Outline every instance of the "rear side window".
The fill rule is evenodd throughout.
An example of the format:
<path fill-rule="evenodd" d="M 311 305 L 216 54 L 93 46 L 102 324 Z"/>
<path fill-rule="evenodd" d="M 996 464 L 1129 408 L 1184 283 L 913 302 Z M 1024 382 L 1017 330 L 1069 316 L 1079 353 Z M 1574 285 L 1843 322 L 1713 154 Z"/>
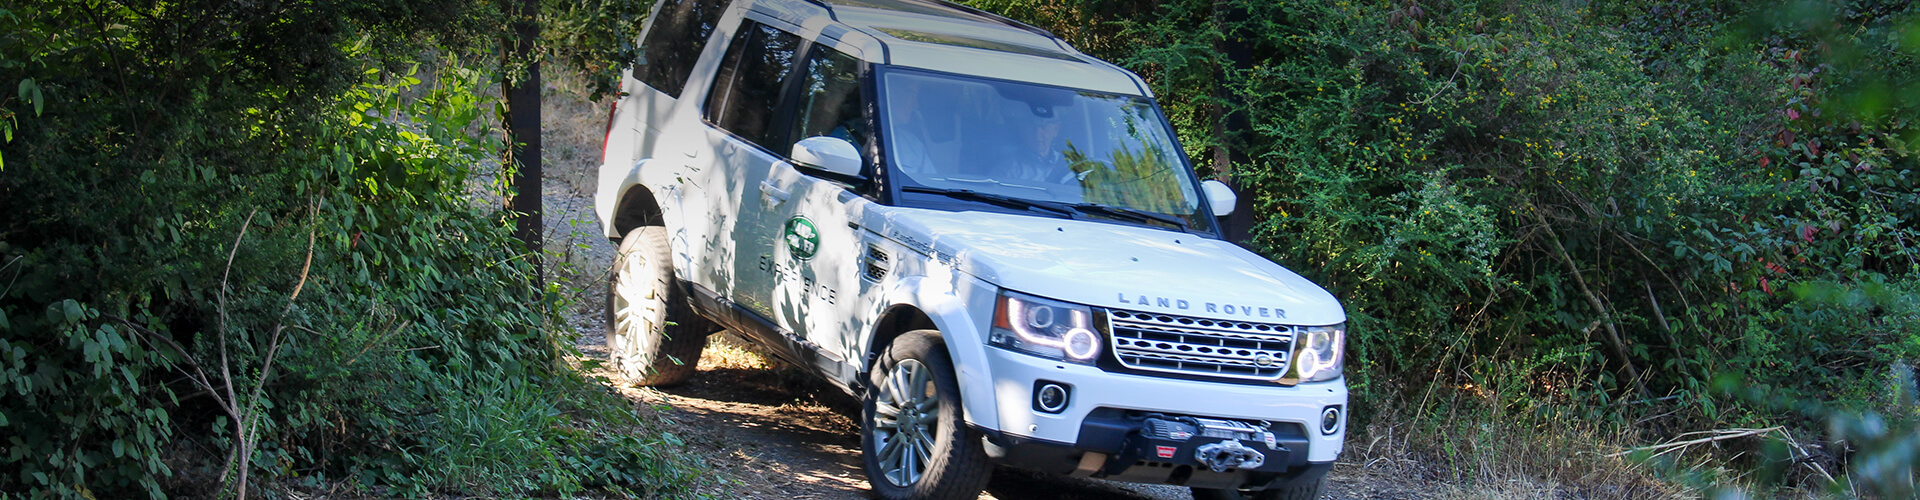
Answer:
<path fill-rule="evenodd" d="M 869 129 L 862 113 L 863 101 L 859 77 L 860 61 L 854 57 L 817 43 L 803 66 L 804 72 L 793 127 L 795 140 L 826 135 L 846 140 L 858 147 L 867 144 Z"/>
<path fill-rule="evenodd" d="M 645 84 L 669 95 L 677 97 L 683 89 L 692 69 L 728 4 L 728 0 L 663 0 L 651 30 L 642 42 L 642 60 L 637 64 L 635 75 Z"/>
<path fill-rule="evenodd" d="M 769 150 L 784 154 L 786 148 L 776 147 L 783 138 L 780 130 L 772 126 L 787 79 L 793 73 L 796 57 L 802 42 L 798 36 L 769 26 L 749 21 L 744 23 L 728 49 L 706 104 L 705 117 L 710 123 Z"/>

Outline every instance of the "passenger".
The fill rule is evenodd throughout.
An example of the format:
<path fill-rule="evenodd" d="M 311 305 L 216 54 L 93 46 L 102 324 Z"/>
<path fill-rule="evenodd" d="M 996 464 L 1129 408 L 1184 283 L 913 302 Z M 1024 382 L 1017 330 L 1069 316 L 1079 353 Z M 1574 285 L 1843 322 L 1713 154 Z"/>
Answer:
<path fill-rule="evenodd" d="M 930 142 L 931 134 L 927 127 L 929 120 L 921 108 L 921 96 L 923 84 L 916 78 L 900 78 L 900 84 L 889 89 L 891 94 L 889 101 L 895 109 L 892 115 L 899 118 L 890 124 L 890 149 L 896 165 L 911 176 L 935 171 L 936 159 Z"/>

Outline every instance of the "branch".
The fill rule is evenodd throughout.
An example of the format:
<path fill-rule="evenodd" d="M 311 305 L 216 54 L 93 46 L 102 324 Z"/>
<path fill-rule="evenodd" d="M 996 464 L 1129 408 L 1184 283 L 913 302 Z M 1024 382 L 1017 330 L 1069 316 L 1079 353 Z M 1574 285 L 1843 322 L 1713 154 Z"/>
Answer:
<path fill-rule="evenodd" d="M 153 344 L 152 339 L 158 339 L 164 342 L 179 354 L 181 358 L 194 370 L 186 374 L 187 378 L 202 388 L 203 392 L 214 399 L 217 405 L 232 418 L 237 418 L 231 406 L 221 398 L 219 389 L 214 388 L 204 371 L 196 360 L 185 349 L 172 339 L 141 326 L 127 319 L 108 314 L 102 314 L 102 317 L 122 323 L 137 333 L 142 333 L 141 337 L 149 339 L 149 344 Z"/>
<path fill-rule="evenodd" d="M 1640 251 L 1634 243 L 1626 238 L 1627 233 L 1615 231 L 1608 231 L 1613 233 L 1618 238 L 1631 250 L 1645 261 L 1669 283 L 1677 293 L 1685 308 L 1689 311 L 1693 309 L 1685 296 L 1685 292 L 1671 276 L 1665 272 L 1664 268 L 1650 259 L 1647 255 Z"/>
<path fill-rule="evenodd" d="M 227 381 L 225 388 L 227 395 L 226 400 L 232 408 L 228 412 L 233 415 L 235 447 L 221 476 L 223 484 L 237 463 L 241 469 L 241 477 L 235 486 L 236 498 L 245 498 L 246 489 L 245 478 L 248 457 L 245 451 L 246 427 L 245 420 L 239 415 L 238 400 L 233 388 L 231 366 L 227 345 L 228 320 L 226 303 L 232 266 L 239 247 L 251 225 L 251 220 L 257 213 L 257 207 L 247 216 L 235 241 L 231 248 L 217 295 L 217 306 L 219 318 L 218 333 L 221 362 L 220 369 L 223 379 Z"/>
<path fill-rule="evenodd" d="M 401 322 L 399 326 L 383 332 L 377 337 L 364 346 L 361 350 L 343 364 L 343 366 L 350 365 L 355 362 L 375 345 L 386 338 L 389 335 L 396 331 L 403 330 L 410 326 L 410 320 Z"/>
<path fill-rule="evenodd" d="M 1559 237 L 1537 207 L 1527 207 L 1547 233 L 1547 239 L 1551 243 L 1554 253 L 1565 266 L 1574 279 L 1576 284 L 1589 303 L 1600 315 L 1606 330 L 1609 342 L 1636 388 L 1643 398 L 1650 398 L 1651 394 L 1645 386 L 1637 369 L 1633 364 L 1616 325 L 1608 308 L 1591 289 L 1560 241 Z"/>
<path fill-rule="evenodd" d="M 22 271 L 16 270 L 12 278 L 4 288 L 0 288 L 0 297 L 6 297 L 10 291 L 13 284 L 16 282 Z M 10 260 L 4 265 L 0 265 L 0 271 L 6 270 L 22 259 L 25 255 L 19 255 Z"/>
<path fill-rule="evenodd" d="M 1660 450 L 1648 458 L 1655 457 L 1701 443 L 1714 442 L 1781 431 L 1783 427 L 1776 426 L 1762 429 L 1740 428 L 1719 430 L 1690 432 L 1680 435 L 1677 439 L 1689 436 L 1711 434 L 1711 436 L 1683 441 L 1672 442 L 1656 445 L 1631 449 L 1607 455 L 1609 457 L 1617 457 L 1640 451 L 1651 451 Z"/>

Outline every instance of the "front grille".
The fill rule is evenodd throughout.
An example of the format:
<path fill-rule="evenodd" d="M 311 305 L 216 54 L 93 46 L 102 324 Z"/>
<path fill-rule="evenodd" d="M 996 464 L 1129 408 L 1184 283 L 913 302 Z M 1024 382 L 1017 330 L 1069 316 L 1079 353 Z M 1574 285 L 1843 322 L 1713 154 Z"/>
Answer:
<path fill-rule="evenodd" d="M 1290 355 L 1294 331 L 1293 326 L 1206 319 L 1119 310 L 1109 310 L 1111 348 L 1122 365 L 1132 369 L 1251 380 L 1276 380 L 1284 374 Z"/>

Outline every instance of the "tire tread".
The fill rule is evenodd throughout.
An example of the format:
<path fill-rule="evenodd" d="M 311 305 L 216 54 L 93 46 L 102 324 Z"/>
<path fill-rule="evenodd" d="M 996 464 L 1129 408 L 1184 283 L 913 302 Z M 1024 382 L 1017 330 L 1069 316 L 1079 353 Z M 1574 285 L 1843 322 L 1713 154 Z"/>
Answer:
<path fill-rule="evenodd" d="M 876 396 L 870 392 L 863 405 L 862 431 L 863 457 L 869 481 L 877 498 L 888 500 L 970 500 L 978 497 L 991 478 L 992 467 L 986 458 L 979 434 L 966 426 L 960 409 L 958 383 L 953 364 L 944 345 L 944 341 L 936 330 L 918 330 L 897 336 L 876 364 L 872 382 L 877 386 L 894 364 L 907 357 L 919 360 L 936 372 L 936 389 L 951 395 L 956 404 L 951 408 L 951 419 L 943 418 L 942 425 L 959 431 L 955 436 L 950 429 L 951 442 L 960 448 L 935 459 L 919 482 L 907 488 L 895 487 L 877 472 L 878 463 L 872 452 L 878 447 L 871 442 L 871 414 Z"/>
<path fill-rule="evenodd" d="M 645 386 L 669 386 L 684 383 L 695 374 L 699 357 L 707 343 L 707 336 L 718 329 L 711 321 L 695 312 L 678 287 L 674 285 L 670 246 L 665 228 L 658 226 L 645 226 L 631 230 L 623 240 L 615 258 L 614 275 L 610 277 L 606 308 L 607 338 L 610 358 L 622 356 L 615 318 L 615 297 L 619 270 L 628 255 L 637 255 L 665 265 L 653 266 L 649 286 L 659 294 L 662 312 L 657 331 L 647 333 L 658 337 L 648 344 L 655 346 L 653 353 L 624 353 L 628 357 L 637 357 L 641 366 L 637 376 L 614 360 L 616 371 L 629 383 Z"/>

